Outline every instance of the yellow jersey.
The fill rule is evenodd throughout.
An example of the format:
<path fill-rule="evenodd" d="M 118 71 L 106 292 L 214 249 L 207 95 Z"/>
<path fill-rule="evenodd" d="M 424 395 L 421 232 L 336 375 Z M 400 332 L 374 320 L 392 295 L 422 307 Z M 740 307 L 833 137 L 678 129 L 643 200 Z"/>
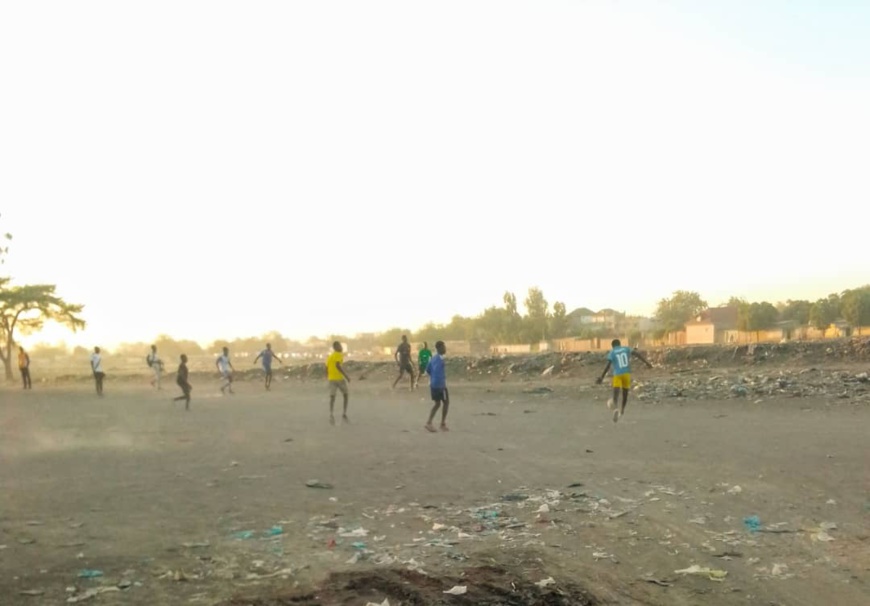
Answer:
<path fill-rule="evenodd" d="M 344 381 L 345 377 L 338 368 L 339 364 L 343 363 L 343 352 L 334 352 L 329 355 L 326 363 L 327 367 L 328 381 Z"/>

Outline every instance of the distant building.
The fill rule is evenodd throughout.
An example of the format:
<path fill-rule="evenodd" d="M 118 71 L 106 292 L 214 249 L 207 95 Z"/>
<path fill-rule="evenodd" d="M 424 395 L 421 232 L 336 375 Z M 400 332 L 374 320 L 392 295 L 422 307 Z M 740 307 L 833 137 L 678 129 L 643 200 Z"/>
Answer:
<path fill-rule="evenodd" d="M 735 305 L 706 309 L 694 319 L 685 325 L 686 345 L 705 344 L 737 343 L 739 337 L 738 330 L 738 309 Z"/>

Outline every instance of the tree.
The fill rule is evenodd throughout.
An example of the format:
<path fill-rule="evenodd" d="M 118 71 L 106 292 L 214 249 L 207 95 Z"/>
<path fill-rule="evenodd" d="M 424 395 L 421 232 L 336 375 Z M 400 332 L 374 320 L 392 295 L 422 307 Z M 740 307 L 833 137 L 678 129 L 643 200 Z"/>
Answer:
<path fill-rule="evenodd" d="M 841 303 L 838 295 L 832 293 L 828 298 L 817 300 L 810 309 L 809 320 L 812 326 L 820 330 L 824 330 L 840 317 L 840 309 Z"/>
<path fill-rule="evenodd" d="M 411 333 L 408 329 L 398 328 L 393 328 L 379 335 L 378 344 L 383 347 L 389 347 L 394 350 L 401 341 L 401 336 L 406 335 L 410 337 Z"/>
<path fill-rule="evenodd" d="M 529 288 L 527 296 L 524 302 L 526 312 L 525 321 L 528 341 L 546 340 L 548 329 L 549 305 L 540 289 L 536 287 Z"/>
<path fill-rule="evenodd" d="M 85 321 L 79 317 L 84 306 L 66 302 L 55 294 L 56 286 L 44 284 L 38 285 L 9 286 L 10 278 L 0 278 L 0 340 L 0 358 L 4 364 L 7 381 L 12 379 L 12 349 L 15 343 L 16 330 L 23 333 L 35 332 L 42 328 L 47 319 L 66 326 L 75 331 L 85 327 Z"/>
<path fill-rule="evenodd" d="M 812 303 L 805 300 L 788 300 L 780 312 L 780 317 L 785 321 L 792 321 L 799 325 L 807 325 L 809 322 Z"/>
<path fill-rule="evenodd" d="M 700 295 L 696 292 L 678 290 L 674 292 L 670 298 L 659 300 L 655 314 L 655 318 L 659 323 L 662 329 L 668 332 L 676 332 L 684 329 L 686 323 L 698 315 L 708 307 L 707 303 L 701 299 Z"/>
<path fill-rule="evenodd" d="M 842 296 L 841 301 L 841 312 L 843 317 L 853 328 L 857 328 L 860 332 L 860 327 L 870 325 L 870 286 L 865 286 L 861 288 L 845 291 Z"/>
<path fill-rule="evenodd" d="M 476 330 L 480 338 L 491 343 L 496 343 L 501 344 L 511 342 L 511 325 L 512 319 L 508 310 L 500 307 L 493 306 L 486 309 L 475 321 Z"/>
<path fill-rule="evenodd" d="M 522 340 L 522 319 L 519 313 L 516 295 L 510 292 L 505 292 L 503 296 L 503 300 L 507 314 L 507 325 L 505 329 L 505 342 L 511 343 L 516 343 Z"/>
<path fill-rule="evenodd" d="M 569 325 L 566 306 L 563 302 L 555 302 L 553 306 L 553 311 L 550 320 L 550 337 L 556 339 L 567 336 Z"/>

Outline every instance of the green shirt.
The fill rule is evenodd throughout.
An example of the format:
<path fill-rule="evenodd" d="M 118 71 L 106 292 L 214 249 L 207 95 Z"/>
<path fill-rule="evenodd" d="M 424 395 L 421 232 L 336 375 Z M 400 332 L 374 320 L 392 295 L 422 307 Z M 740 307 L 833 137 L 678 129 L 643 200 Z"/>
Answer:
<path fill-rule="evenodd" d="M 420 350 L 418 355 L 419 363 L 420 367 L 425 370 L 432 356 L 432 352 L 428 349 L 425 348 Z"/>

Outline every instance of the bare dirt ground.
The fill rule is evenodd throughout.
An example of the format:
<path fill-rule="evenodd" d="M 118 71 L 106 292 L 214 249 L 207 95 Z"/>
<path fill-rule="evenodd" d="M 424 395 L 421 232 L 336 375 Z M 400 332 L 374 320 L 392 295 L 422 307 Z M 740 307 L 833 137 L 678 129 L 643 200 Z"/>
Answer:
<path fill-rule="evenodd" d="M 866 402 L 825 397 L 710 400 L 633 401 L 624 420 L 614 425 L 605 406 L 609 389 L 590 386 L 596 367 L 585 378 L 453 381 L 449 434 L 424 432 L 429 390 L 391 392 L 386 372 L 352 383 L 351 426 L 329 426 L 324 383 L 277 379 L 270 393 L 255 381 L 237 382 L 235 397 L 219 397 L 217 380 L 196 377 L 192 411 L 168 400 L 177 393 L 173 384 L 158 393 L 141 382 L 107 380 L 105 398 L 97 399 L 89 383 L 39 385 L 31 392 L 0 389 L 0 602 L 4 604 L 303 604 L 437 604 L 862 605 L 870 603 L 870 411 Z M 308 488 L 306 482 L 317 479 L 333 488 Z M 92 580 L 78 576 L 88 570 L 102 573 Z M 525 393 L 545 385 L 553 392 Z M 465 594 L 443 593 L 464 586 Z"/>

